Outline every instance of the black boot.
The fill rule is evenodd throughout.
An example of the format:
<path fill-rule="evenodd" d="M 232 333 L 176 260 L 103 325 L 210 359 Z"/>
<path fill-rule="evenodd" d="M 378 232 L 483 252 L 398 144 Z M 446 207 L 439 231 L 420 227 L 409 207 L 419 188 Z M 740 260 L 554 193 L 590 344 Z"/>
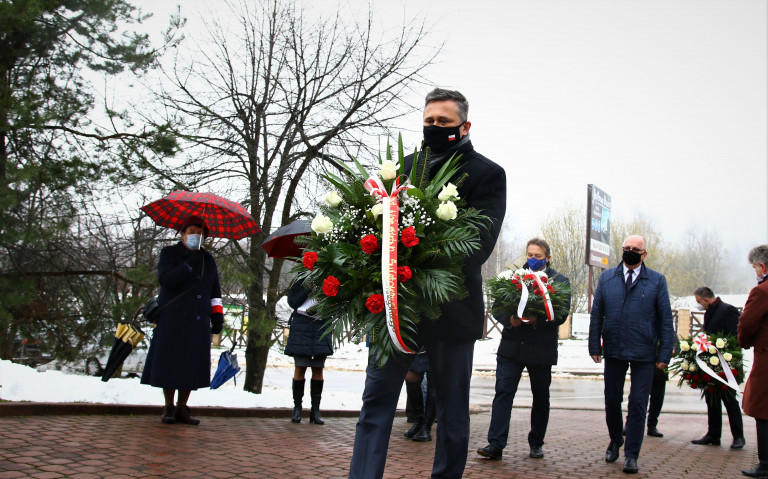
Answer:
<path fill-rule="evenodd" d="M 431 430 L 436 414 L 436 409 L 433 390 L 429 375 L 427 377 L 427 392 L 423 423 L 422 427 L 418 430 L 412 438 L 414 441 L 421 442 L 432 441 Z"/>
<path fill-rule="evenodd" d="M 292 386 L 293 393 L 294 407 L 291 420 L 294 423 L 300 423 L 301 421 L 302 404 L 303 394 L 304 396 L 305 379 L 299 380 L 293 379 Z"/>
<path fill-rule="evenodd" d="M 424 419 L 424 401 L 422 389 L 420 380 L 417 382 L 406 382 L 407 401 L 410 403 L 413 409 L 413 425 L 404 433 L 404 437 L 412 439 L 417 432 L 423 427 Z"/>
<path fill-rule="evenodd" d="M 310 387 L 311 409 L 309 418 L 310 422 L 320 425 L 325 424 L 320 414 L 319 408 L 321 399 L 324 380 L 313 380 L 310 381 Z"/>

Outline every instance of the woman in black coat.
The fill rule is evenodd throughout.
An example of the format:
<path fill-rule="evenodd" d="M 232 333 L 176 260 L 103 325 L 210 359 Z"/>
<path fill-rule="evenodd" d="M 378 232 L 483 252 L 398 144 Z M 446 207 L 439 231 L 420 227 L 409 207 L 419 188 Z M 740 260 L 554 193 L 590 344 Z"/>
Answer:
<path fill-rule="evenodd" d="M 312 375 L 310 385 L 311 408 L 309 417 L 310 423 L 324 424 L 319 409 L 324 381 L 323 373 L 326 357 L 333 354 L 332 338 L 330 333 L 322 337 L 324 332 L 322 320 L 306 313 L 308 309 L 314 304 L 314 300 L 309 297 L 309 290 L 303 287 L 303 280 L 295 282 L 291 287 L 287 297 L 289 306 L 294 309 L 289 322 L 289 334 L 284 354 L 294 357 L 295 367 L 292 385 L 293 389 L 294 408 L 291 421 L 298 424 L 301 420 L 302 402 L 305 384 L 305 374 L 308 367 L 312 368 Z"/>
<path fill-rule="evenodd" d="M 201 217 L 189 216 L 181 227 L 181 242 L 162 249 L 158 265 L 160 289 L 158 300 L 160 315 L 155 328 L 141 380 L 143 384 L 163 388 L 165 403 L 162 418 L 162 423 L 171 424 L 177 422 L 195 425 L 200 421 L 192 416 L 187 403 L 191 390 L 210 386 L 210 356 L 211 334 L 220 334 L 223 324 L 223 311 L 218 273 L 214 257 L 200 247 L 209 231 Z M 174 407 L 174 396 L 178 389 L 178 402 Z"/>

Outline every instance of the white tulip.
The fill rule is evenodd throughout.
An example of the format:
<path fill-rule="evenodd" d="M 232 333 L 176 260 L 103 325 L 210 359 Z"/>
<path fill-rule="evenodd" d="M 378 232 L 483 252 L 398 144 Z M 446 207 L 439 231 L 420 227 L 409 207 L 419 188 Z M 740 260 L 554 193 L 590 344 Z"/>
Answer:
<path fill-rule="evenodd" d="M 397 175 L 398 165 L 391 161 L 385 161 L 381 164 L 381 168 L 379 172 L 380 175 L 383 180 L 387 180 L 394 179 Z"/>
<path fill-rule="evenodd" d="M 457 208 L 454 203 L 450 202 L 443 202 L 437 209 L 436 214 L 440 219 L 447 220 L 454 220 L 457 216 Z"/>
<path fill-rule="evenodd" d="M 441 191 L 438 196 L 439 201 L 455 201 L 459 199 L 458 192 L 456 186 L 451 183 L 446 184 L 448 185 L 443 186 Z"/>
<path fill-rule="evenodd" d="M 319 215 L 314 218 L 311 224 L 311 229 L 319 234 L 324 234 L 330 231 L 334 226 L 331 220 L 327 216 Z"/>
<path fill-rule="evenodd" d="M 338 207 L 341 204 L 342 200 L 341 196 L 335 190 L 329 192 L 325 194 L 323 198 L 326 203 L 330 206 L 334 208 Z"/>

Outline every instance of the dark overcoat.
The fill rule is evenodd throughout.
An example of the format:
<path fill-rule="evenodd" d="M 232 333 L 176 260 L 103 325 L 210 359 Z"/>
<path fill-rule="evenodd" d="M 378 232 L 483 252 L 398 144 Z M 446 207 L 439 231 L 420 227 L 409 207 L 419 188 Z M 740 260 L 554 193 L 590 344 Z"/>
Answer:
<path fill-rule="evenodd" d="M 497 321 L 505 326 L 502 333 L 502 338 L 498 346 L 497 354 L 511 359 L 519 363 L 528 364 L 556 365 L 558 354 L 558 327 L 566 321 L 570 307 L 570 298 L 569 296 L 566 312 L 555 316 L 552 321 L 546 321 L 546 317 L 539 316 L 534 324 L 524 323 L 517 327 L 510 327 L 510 317 L 516 313 L 516 309 L 504 310 L 494 314 Z M 547 266 L 545 272 L 552 283 L 570 284 L 569 279 L 552 268 Z"/>
<path fill-rule="evenodd" d="M 211 355 L 211 299 L 221 297 L 219 278 L 216 264 L 212 255 L 203 249 L 203 261 L 194 268 L 187 263 L 189 251 L 183 242 L 162 249 L 158 265 L 160 292 L 158 299 L 160 314 L 152 339 L 141 380 L 143 384 L 164 388 L 186 390 L 208 387 L 210 383 Z"/>
<path fill-rule="evenodd" d="M 327 334 L 323 337 L 324 330 L 323 326 L 324 322 L 320 319 L 311 317 L 296 311 L 308 298 L 310 291 L 303 287 L 303 280 L 299 280 L 292 285 L 287 296 L 288 305 L 294 310 L 289 321 L 289 334 L 285 349 L 285 354 L 291 356 L 303 356 L 312 358 L 329 356 L 333 354 L 332 339 L 332 334 Z"/>
<path fill-rule="evenodd" d="M 742 348 L 754 347 L 754 354 L 752 368 L 745 387 L 742 408 L 746 414 L 758 419 L 768 420 L 768 281 L 764 281 L 752 289 L 739 319 L 738 328 L 738 341 Z"/>
<path fill-rule="evenodd" d="M 646 267 L 643 262 L 638 277 L 626 293 L 623 269 L 623 262 L 616 267 L 606 270 L 600 276 L 594 298 L 591 314 L 588 347 L 590 356 L 602 355 L 606 358 L 622 360 L 661 363 L 668 364 L 672 355 L 674 336 L 674 329 L 666 279 L 663 275 Z"/>
<path fill-rule="evenodd" d="M 729 304 L 723 302 L 719 298 L 707 307 L 704 317 L 703 331 L 708 334 L 713 334 L 717 333 L 723 335 L 736 336 L 737 332 L 740 313 L 737 308 Z"/>
<path fill-rule="evenodd" d="M 441 317 L 435 321 L 424 320 L 419 323 L 418 332 L 421 337 L 466 341 L 482 338 L 485 308 L 484 304 L 481 268 L 494 249 L 505 214 L 506 206 L 506 178 L 504 169 L 474 150 L 471 141 L 467 141 L 455 151 L 462 155 L 459 170 L 452 181 L 455 185 L 458 178 L 467 173 L 467 177 L 463 183 L 457 187 L 459 196 L 466 201 L 466 207 L 474 208 L 491 219 L 490 228 L 480 228 L 480 248 L 465 259 L 463 270 L 468 296 L 461 300 L 441 305 Z M 410 172 L 414 156 L 409 154 L 404 163 L 406 173 Z M 447 158 L 429 167 L 434 175 L 439 169 Z"/>

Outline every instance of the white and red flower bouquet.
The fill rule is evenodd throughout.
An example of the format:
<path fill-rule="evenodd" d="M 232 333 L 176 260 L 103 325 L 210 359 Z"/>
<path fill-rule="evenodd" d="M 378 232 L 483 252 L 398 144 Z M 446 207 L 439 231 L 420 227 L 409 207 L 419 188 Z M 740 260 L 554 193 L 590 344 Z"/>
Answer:
<path fill-rule="evenodd" d="M 367 335 L 380 365 L 395 352 L 413 353 L 419 348 L 415 341 L 416 324 L 422 320 L 434 320 L 440 317 L 440 304 L 463 298 L 466 294 L 462 269 L 465 256 L 480 248 L 479 230 L 486 226 L 488 219 L 478 211 L 465 207 L 456 187 L 464 179 L 452 179 L 459 169 L 459 158 L 450 158 L 437 172 L 430 172 L 426 157 L 416 160 L 408 173 L 404 171 L 402 139 L 400 139 L 396 162 L 388 146 L 385 162 L 379 157 L 380 169 L 371 175 L 356 159 L 353 165 L 345 165 L 344 178 L 327 172 L 324 177 L 333 189 L 324 195 L 319 207 L 320 213 L 312 220 L 312 235 L 295 239 L 304 249 L 301 262 L 294 269 L 310 289 L 317 302 L 314 313 L 326 321 L 326 327 L 337 342 L 349 339 L 360 341 Z"/>
<path fill-rule="evenodd" d="M 735 337 L 730 336 L 708 335 L 701 333 L 692 338 L 680 341 L 668 370 L 679 377 L 678 386 L 685 384 L 692 388 L 701 390 L 701 395 L 708 393 L 711 398 L 741 394 L 739 385 L 744 379 L 744 366 L 743 353 Z"/>
<path fill-rule="evenodd" d="M 493 305 L 492 309 L 494 313 L 512 314 L 521 319 L 532 316 L 551 321 L 557 316 L 568 314 L 568 309 L 570 305 L 571 290 L 568 284 L 555 282 L 548 278 L 544 271 L 533 271 L 521 268 L 505 270 L 495 277 L 487 280 L 488 293 Z"/>

